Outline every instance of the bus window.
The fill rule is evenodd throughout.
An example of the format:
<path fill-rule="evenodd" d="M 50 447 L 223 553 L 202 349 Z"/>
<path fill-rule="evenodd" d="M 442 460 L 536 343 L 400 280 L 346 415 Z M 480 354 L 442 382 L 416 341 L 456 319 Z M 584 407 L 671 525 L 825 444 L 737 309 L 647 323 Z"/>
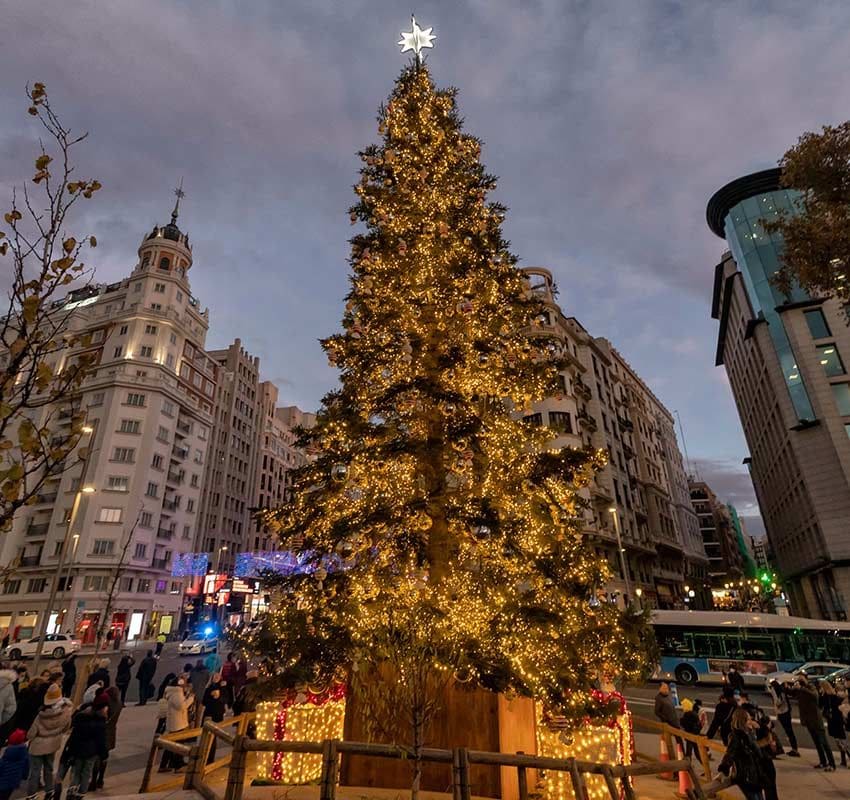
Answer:
<path fill-rule="evenodd" d="M 850 658 L 850 642 L 846 639 L 842 637 L 834 635 L 827 635 L 825 642 L 827 650 L 827 656 L 829 660 L 839 661 L 843 663 L 850 663 L 847 658 Z"/>
<path fill-rule="evenodd" d="M 710 657 L 719 658 L 725 658 L 727 654 L 723 636 L 719 634 L 701 633 L 698 632 L 693 634 L 694 649 L 696 656 L 706 658 Z"/>
<path fill-rule="evenodd" d="M 730 632 L 725 637 L 727 656 L 733 659 L 744 659 L 745 657 L 740 636 L 735 633 Z"/>
<path fill-rule="evenodd" d="M 777 656 L 774 646 L 774 637 L 768 635 L 760 636 L 747 635 L 741 639 L 741 645 L 744 659 L 767 660 L 775 660 Z"/>
<path fill-rule="evenodd" d="M 821 635 L 811 634 L 805 633 L 799 638 L 798 643 L 801 647 L 803 652 L 802 655 L 806 661 L 816 661 L 825 660 L 828 658 L 825 638 Z"/>
<path fill-rule="evenodd" d="M 775 634 L 773 637 L 774 641 L 774 645 L 777 655 L 777 659 L 783 661 L 798 661 L 803 660 L 802 655 L 795 646 L 797 640 L 795 637 L 791 637 L 781 634 Z"/>
<path fill-rule="evenodd" d="M 657 640 L 660 650 L 663 655 L 674 655 L 684 657 L 694 656 L 693 635 L 678 628 L 666 627 L 660 627 L 656 629 Z"/>

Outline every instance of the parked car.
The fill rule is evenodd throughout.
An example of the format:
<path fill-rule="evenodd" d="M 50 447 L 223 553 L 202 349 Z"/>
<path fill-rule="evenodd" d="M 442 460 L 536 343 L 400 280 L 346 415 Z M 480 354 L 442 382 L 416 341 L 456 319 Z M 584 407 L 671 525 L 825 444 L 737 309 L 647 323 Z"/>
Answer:
<path fill-rule="evenodd" d="M 79 641 L 68 634 L 47 634 L 42 652 L 44 656 L 60 659 L 71 653 L 79 651 L 81 645 Z M 13 643 L 2 650 L 2 657 L 13 661 L 35 656 L 37 650 L 40 637 L 34 637 L 26 641 Z"/>
<path fill-rule="evenodd" d="M 810 679 L 816 681 L 820 680 L 840 670 L 847 669 L 848 665 L 837 662 L 826 662 L 815 661 L 808 662 L 789 672 L 785 671 L 772 672 L 766 675 L 766 685 L 775 680 L 781 684 L 788 681 L 792 681 L 800 677 L 804 674 Z"/>
<path fill-rule="evenodd" d="M 201 632 L 190 635 L 178 645 L 178 655 L 203 655 L 209 652 L 216 652 L 218 645 L 218 641 L 215 633 L 210 633 Z"/>

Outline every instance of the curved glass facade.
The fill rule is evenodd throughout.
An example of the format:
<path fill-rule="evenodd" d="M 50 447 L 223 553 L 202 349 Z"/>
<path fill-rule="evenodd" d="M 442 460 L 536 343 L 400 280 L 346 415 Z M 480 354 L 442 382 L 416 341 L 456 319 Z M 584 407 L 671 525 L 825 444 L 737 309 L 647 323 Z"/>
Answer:
<path fill-rule="evenodd" d="M 731 208 L 725 219 L 725 237 L 743 278 L 750 301 L 757 316 L 767 322 L 769 331 L 795 411 L 801 422 L 814 421 L 815 415 L 780 314 L 775 308 L 789 302 L 796 302 L 808 299 L 808 295 L 797 286 L 789 296 L 785 296 L 770 281 L 780 268 L 783 243 L 781 236 L 766 234 L 759 221 L 775 219 L 779 210 L 793 211 L 796 191 L 781 190 L 767 191 L 743 200 Z"/>

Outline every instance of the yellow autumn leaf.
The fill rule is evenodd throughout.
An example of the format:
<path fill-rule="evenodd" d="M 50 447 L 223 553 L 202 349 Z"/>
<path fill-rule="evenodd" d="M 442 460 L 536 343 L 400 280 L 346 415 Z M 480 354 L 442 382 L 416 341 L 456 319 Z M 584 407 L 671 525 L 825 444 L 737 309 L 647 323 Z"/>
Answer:
<path fill-rule="evenodd" d="M 44 170 L 52 161 L 51 157 L 45 154 L 43 154 L 37 158 L 35 162 L 35 166 L 37 170 Z"/>
<path fill-rule="evenodd" d="M 40 299 L 38 295 L 28 295 L 22 303 L 22 314 L 25 322 L 30 325 L 36 321 L 40 302 Z"/>
<path fill-rule="evenodd" d="M 90 247 L 94 248 L 97 247 L 97 241 L 96 237 L 93 235 L 89 237 L 89 243 Z"/>
<path fill-rule="evenodd" d="M 70 237 L 63 242 L 63 248 L 66 253 L 71 253 L 75 248 L 77 244 L 76 240 L 72 237 Z"/>

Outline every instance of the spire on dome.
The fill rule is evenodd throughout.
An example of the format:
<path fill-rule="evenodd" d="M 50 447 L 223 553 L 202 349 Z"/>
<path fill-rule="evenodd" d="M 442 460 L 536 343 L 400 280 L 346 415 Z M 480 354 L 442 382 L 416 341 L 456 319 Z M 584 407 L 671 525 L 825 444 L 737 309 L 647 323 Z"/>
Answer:
<path fill-rule="evenodd" d="M 176 223 L 179 213 L 179 206 L 180 200 L 186 195 L 182 188 L 183 184 L 183 179 L 181 175 L 179 186 L 173 191 L 177 198 L 171 217 L 171 225 L 176 227 Z"/>

